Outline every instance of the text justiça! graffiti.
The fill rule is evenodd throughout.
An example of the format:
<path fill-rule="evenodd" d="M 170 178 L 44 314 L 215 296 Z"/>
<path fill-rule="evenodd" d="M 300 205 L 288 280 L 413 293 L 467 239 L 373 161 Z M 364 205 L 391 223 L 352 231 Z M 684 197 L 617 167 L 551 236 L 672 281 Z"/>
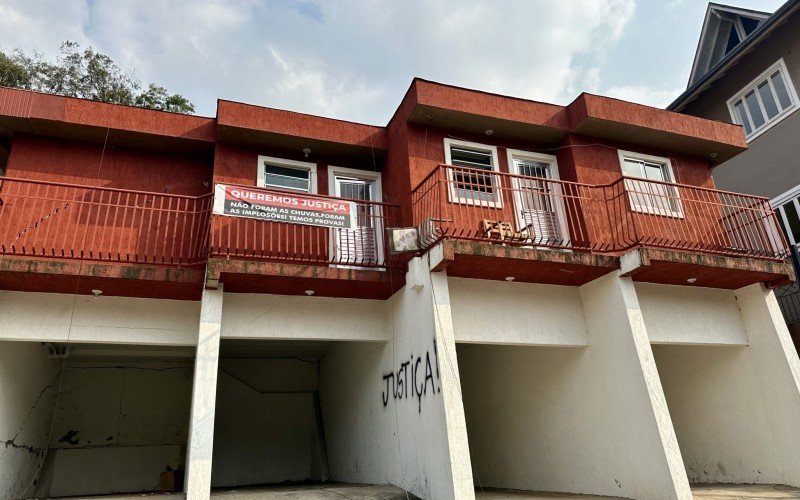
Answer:
<path fill-rule="evenodd" d="M 430 351 L 426 351 L 424 357 L 411 355 L 409 361 L 402 362 L 397 370 L 383 375 L 383 379 L 385 383 L 385 390 L 381 393 L 384 407 L 388 405 L 391 396 L 394 400 L 412 398 L 416 397 L 418 401 L 418 410 L 421 414 L 421 403 L 424 396 L 428 395 L 429 390 L 431 395 L 441 392 L 439 364 L 435 338 L 433 344 L 433 360 Z"/>

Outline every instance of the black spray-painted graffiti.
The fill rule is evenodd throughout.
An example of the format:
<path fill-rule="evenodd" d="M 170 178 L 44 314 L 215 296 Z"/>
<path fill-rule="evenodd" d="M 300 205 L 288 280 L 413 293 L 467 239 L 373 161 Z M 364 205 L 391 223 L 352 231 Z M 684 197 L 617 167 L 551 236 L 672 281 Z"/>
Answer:
<path fill-rule="evenodd" d="M 409 361 L 402 362 L 397 370 L 383 375 L 383 379 L 385 383 L 385 389 L 382 393 L 382 399 L 384 407 L 388 406 L 390 395 L 395 400 L 412 398 L 416 397 L 418 401 L 418 410 L 421 414 L 421 404 L 423 397 L 428 395 L 428 390 L 433 395 L 441 392 L 440 373 L 436 342 L 434 338 L 433 343 L 433 361 L 429 350 L 424 355 L 415 357 L 412 353 Z"/>

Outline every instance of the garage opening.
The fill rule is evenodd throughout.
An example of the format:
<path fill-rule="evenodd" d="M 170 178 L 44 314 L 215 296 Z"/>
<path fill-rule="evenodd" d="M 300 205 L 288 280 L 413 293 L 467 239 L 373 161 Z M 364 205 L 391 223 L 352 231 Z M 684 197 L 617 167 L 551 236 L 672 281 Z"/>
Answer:
<path fill-rule="evenodd" d="M 336 471 L 350 469 L 351 465 L 329 462 L 336 453 L 329 453 L 327 444 L 349 439 L 344 433 L 359 429 L 362 423 L 350 421 L 345 428 L 338 424 L 339 398 L 332 395 L 336 390 L 324 389 L 326 384 L 343 388 L 345 375 L 338 364 L 327 370 L 321 368 L 333 349 L 359 359 L 383 344 L 367 342 L 274 340 L 222 340 L 217 391 L 212 472 L 212 487 L 219 491 L 234 488 L 250 487 L 252 491 L 274 495 L 289 491 L 311 495 L 313 491 L 323 487 L 328 495 L 340 487 L 361 498 L 406 498 L 403 491 L 381 480 L 382 476 L 345 476 Z M 373 380 L 363 375 L 363 385 L 369 385 Z M 368 458 L 363 458 L 362 469 L 370 466 Z M 356 433 L 367 433 L 369 429 L 362 429 Z M 339 482 L 353 483 L 345 486 Z"/>
<path fill-rule="evenodd" d="M 212 477 L 212 487 L 228 487 L 328 480 L 328 474 L 318 389 L 319 362 L 329 347 L 329 342 L 223 340 L 220 353 L 215 420 Z"/>
<path fill-rule="evenodd" d="M 769 376 L 771 372 L 754 359 L 748 346 L 653 345 L 652 349 L 683 460 L 690 483 L 773 484 L 786 484 L 786 471 L 796 471 L 796 461 L 785 458 L 798 456 L 791 439 L 786 439 L 779 430 L 783 415 L 776 379 Z"/>
<path fill-rule="evenodd" d="M 478 494 L 492 488 L 543 492 L 556 491 L 579 493 L 564 486 L 572 475 L 582 471 L 575 471 L 574 459 L 588 452 L 585 444 L 591 442 L 587 435 L 595 431 L 589 422 L 577 424 L 582 411 L 577 401 L 575 369 L 585 351 L 581 348 L 466 344 L 457 344 L 458 362 L 474 482 Z"/>
<path fill-rule="evenodd" d="M 46 497 L 163 491 L 180 491 L 186 450 L 191 395 L 194 352 L 192 348 L 89 344 L 49 345 L 49 365 L 55 364 L 57 373 L 63 365 L 63 377 L 52 382 L 59 394 L 54 406 L 53 419 L 46 423 L 49 437 L 47 453 L 33 491 L 27 496 Z"/>

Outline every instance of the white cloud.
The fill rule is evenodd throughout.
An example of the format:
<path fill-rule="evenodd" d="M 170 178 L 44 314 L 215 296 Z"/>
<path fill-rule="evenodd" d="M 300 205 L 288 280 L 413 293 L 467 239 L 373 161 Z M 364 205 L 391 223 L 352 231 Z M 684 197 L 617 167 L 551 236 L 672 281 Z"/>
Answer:
<path fill-rule="evenodd" d="M 608 88 L 603 94 L 607 96 L 656 107 L 663 108 L 669 104 L 682 93 L 685 88 L 681 87 L 670 89 L 657 89 L 642 85 L 629 85 L 625 86 L 616 86 Z"/>
<path fill-rule="evenodd" d="M 144 81 L 154 81 L 189 97 L 203 114 L 213 115 L 217 97 L 379 124 L 386 123 L 413 76 L 532 99 L 568 103 L 582 90 L 607 87 L 601 69 L 605 52 L 619 42 L 636 11 L 635 0 L 500 0 L 492 3 L 475 0 L 434 1 L 430 0 L 342 0 L 337 2 L 314 0 L 251 0 L 166 2 L 153 0 L 103 2 L 11 0 L 0 12 L 0 47 L 36 48 L 53 54 L 62 40 L 69 39 L 92 45 L 110 55 Z"/>

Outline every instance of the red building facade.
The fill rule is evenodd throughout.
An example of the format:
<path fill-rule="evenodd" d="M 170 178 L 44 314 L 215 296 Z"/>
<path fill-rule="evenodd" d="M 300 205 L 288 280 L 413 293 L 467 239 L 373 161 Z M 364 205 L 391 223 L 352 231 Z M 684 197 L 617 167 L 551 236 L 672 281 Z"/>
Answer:
<path fill-rule="evenodd" d="M 457 88 L 416 79 L 387 126 L 377 127 L 220 100 L 216 118 L 185 116 L 8 89 L 0 93 L 0 117 L 9 151 L 2 188 L 2 287 L 13 290 L 73 291 L 80 280 L 81 294 L 97 288 L 114 295 L 199 299 L 201 289 L 223 281 L 231 291 L 299 294 L 311 288 L 321 295 L 385 298 L 402 286 L 404 258 L 390 256 L 384 231 L 388 227 L 419 227 L 430 241 L 461 242 L 445 263 L 458 275 L 577 285 L 618 267 L 618 256 L 633 248 L 650 248 L 652 264 L 639 270 L 641 280 L 679 284 L 734 288 L 762 280 L 775 286 L 792 274 L 780 261 L 787 250 L 769 205 L 761 199 L 714 190 L 712 167 L 746 149 L 739 127 L 584 93 L 565 107 Z M 265 160 L 305 183 L 300 192 L 346 199 L 359 190 L 361 214 L 370 230 L 344 251 L 376 253 L 368 258 L 349 262 L 338 254 L 328 229 L 216 216 L 210 213 L 214 183 L 263 187 Z M 509 260 L 502 274 L 492 275 L 495 259 Z M 574 252 L 541 252 L 549 247 Z M 551 272 L 562 266 L 571 272 Z"/>

